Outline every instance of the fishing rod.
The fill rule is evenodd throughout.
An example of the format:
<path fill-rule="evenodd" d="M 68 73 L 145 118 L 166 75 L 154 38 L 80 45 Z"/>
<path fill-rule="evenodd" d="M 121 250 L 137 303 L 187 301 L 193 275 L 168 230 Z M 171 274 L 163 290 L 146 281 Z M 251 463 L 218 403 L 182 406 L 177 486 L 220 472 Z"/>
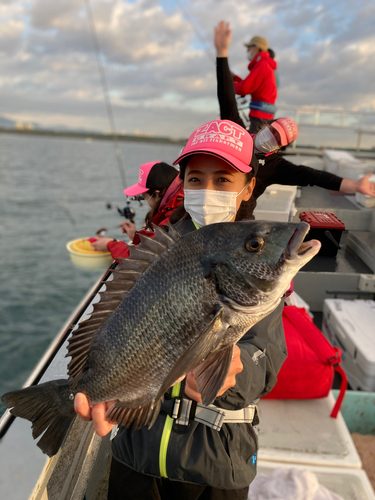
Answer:
<path fill-rule="evenodd" d="M 96 31 L 94 18 L 90 2 L 90 0 L 84 0 L 89 26 L 89 28 L 93 44 L 98 68 L 105 104 L 110 127 L 113 137 L 117 162 L 124 190 L 127 186 L 124 165 L 118 138 L 113 111 L 110 99 L 105 71 L 102 62 L 102 53 Z"/>
<path fill-rule="evenodd" d="M 194 19 L 185 7 L 182 0 L 177 0 L 177 4 L 178 4 L 184 16 L 191 25 L 192 26 L 196 36 L 206 54 L 212 63 L 215 64 L 216 62 L 216 58 L 211 50 L 208 50 L 207 47 L 209 44 L 206 39 L 204 35 L 202 35 L 198 26 Z"/>

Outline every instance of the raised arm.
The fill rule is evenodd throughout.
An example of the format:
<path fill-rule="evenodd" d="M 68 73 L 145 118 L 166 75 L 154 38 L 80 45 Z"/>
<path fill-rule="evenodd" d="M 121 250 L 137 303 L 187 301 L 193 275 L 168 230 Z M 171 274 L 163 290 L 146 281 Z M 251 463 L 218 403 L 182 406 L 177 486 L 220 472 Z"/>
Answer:
<path fill-rule="evenodd" d="M 229 68 L 227 56 L 231 38 L 231 31 L 228 23 L 221 21 L 215 28 L 215 45 L 217 53 L 217 92 L 220 110 L 220 119 L 228 119 L 236 123 L 245 128 L 246 127 L 238 112 L 232 75 Z"/>

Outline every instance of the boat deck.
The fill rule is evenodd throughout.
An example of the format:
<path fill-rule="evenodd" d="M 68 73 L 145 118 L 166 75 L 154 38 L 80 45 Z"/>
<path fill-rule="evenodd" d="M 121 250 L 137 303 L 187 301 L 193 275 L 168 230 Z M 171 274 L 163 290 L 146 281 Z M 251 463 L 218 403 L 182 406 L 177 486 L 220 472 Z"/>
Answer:
<path fill-rule="evenodd" d="M 359 256 L 350 240 L 355 241 L 358 247 L 367 249 L 367 253 L 375 256 L 375 210 L 364 208 L 357 204 L 354 196 L 341 196 L 316 187 L 302 187 L 301 196 L 295 200 L 296 212 L 293 220 L 299 221 L 298 214 L 303 211 L 321 211 L 334 213 L 347 226 L 341 241 L 341 247 L 336 257 L 317 257 L 300 271 L 294 280 L 294 286 L 297 293 L 309 304 L 312 311 L 322 311 L 324 298 L 332 298 L 335 293 L 347 293 L 346 298 L 358 298 L 358 280 L 360 274 L 372 274 L 371 261 L 364 262 Z M 0 489 L 2 497 L 14 500 L 26 500 L 33 490 L 38 477 L 43 476 L 44 485 L 36 489 L 32 499 L 37 500 L 46 498 L 46 485 L 49 478 L 59 474 L 60 486 L 53 485 L 60 493 L 64 488 L 67 495 L 75 480 L 82 490 L 87 483 L 87 470 L 95 457 L 98 447 L 98 439 L 93 433 L 91 424 L 80 422 L 73 425 L 72 441 L 76 435 L 86 436 L 73 459 L 77 460 L 76 469 L 83 470 L 83 476 L 72 478 L 68 469 L 59 469 L 67 458 L 61 454 L 48 461 L 36 445 L 31 435 L 30 422 L 17 418 L 12 424 L 1 441 L 0 466 Z M 350 451 L 343 453 L 351 459 L 347 474 L 353 476 L 353 482 L 340 483 L 339 493 L 347 500 L 374 500 L 375 496 L 366 482 L 363 493 L 356 496 L 350 492 L 357 490 L 347 486 L 363 479 L 365 473 L 359 470 L 360 465 L 347 433 L 341 429 L 341 433 L 346 435 L 343 446 Z M 270 471 L 275 463 L 279 465 L 285 443 L 281 443 L 278 450 L 267 447 L 266 434 L 260 438 L 263 449 L 260 453 L 259 471 Z M 66 377 L 66 343 L 48 369 L 42 381 L 53 378 Z M 323 159 L 307 154 L 305 155 L 288 155 L 287 159 L 297 164 L 303 164 L 322 169 Z M 332 464 L 321 472 L 321 477 L 327 477 L 328 485 L 330 480 L 327 475 L 335 469 L 339 481 L 346 476 L 339 456 L 342 451 L 338 450 Z M 265 413 L 270 408 L 269 415 L 278 415 L 276 425 L 280 425 L 279 418 L 280 413 L 275 402 L 269 401 L 261 401 Z M 104 440 L 105 452 L 99 452 L 99 456 L 105 456 L 107 463 L 109 456 L 108 443 Z M 305 418 L 297 418 L 295 425 L 304 423 Z M 305 461 L 306 465 L 317 467 L 316 462 Z M 89 451 L 87 460 L 82 453 L 82 449 Z M 299 428 L 298 432 L 301 437 L 308 435 Z M 291 417 L 287 415 L 285 422 L 293 423 Z M 329 436 L 321 444 L 330 444 Z M 86 497 L 92 500 L 97 497 L 93 494 Z M 331 427 L 333 422 L 328 422 L 327 429 Z M 266 428 L 262 422 L 261 433 Z M 91 482 L 88 487 L 96 490 Z M 91 479 L 100 476 L 94 473 Z M 69 498 L 61 495 L 57 498 Z"/>

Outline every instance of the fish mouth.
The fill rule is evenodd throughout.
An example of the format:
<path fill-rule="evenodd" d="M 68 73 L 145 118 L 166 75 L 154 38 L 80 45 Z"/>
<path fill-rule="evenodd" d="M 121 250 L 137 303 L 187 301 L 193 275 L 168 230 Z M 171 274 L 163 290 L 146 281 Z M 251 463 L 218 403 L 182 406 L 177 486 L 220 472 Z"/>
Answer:
<path fill-rule="evenodd" d="M 309 231 L 310 227 L 308 223 L 304 222 L 300 222 L 297 226 L 286 247 L 283 253 L 282 257 L 288 260 L 292 260 L 309 261 L 319 252 L 321 245 L 320 241 L 316 240 L 303 241 Z"/>

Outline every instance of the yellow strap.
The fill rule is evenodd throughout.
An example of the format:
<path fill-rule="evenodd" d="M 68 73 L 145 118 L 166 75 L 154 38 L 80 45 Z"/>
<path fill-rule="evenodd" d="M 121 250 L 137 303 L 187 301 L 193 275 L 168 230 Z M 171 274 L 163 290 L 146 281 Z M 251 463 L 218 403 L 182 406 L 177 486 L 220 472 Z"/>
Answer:
<path fill-rule="evenodd" d="M 160 476 L 167 478 L 166 459 L 167 461 L 167 451 L 168 447 L 174 419 L 167 415 L 162 435 L 161 440 L 159 454 L 159 466 Z M 173 386 L 172 391 L 172 395 L 171 393 L 172 398 L 179 396 L 180 392 L 181 382 L 179 382 Z"/>
<path fill-rule="evenodd" d="M 196 229 L 200 229 L 200 228 L 192 218 L 192 221 Z"/>

